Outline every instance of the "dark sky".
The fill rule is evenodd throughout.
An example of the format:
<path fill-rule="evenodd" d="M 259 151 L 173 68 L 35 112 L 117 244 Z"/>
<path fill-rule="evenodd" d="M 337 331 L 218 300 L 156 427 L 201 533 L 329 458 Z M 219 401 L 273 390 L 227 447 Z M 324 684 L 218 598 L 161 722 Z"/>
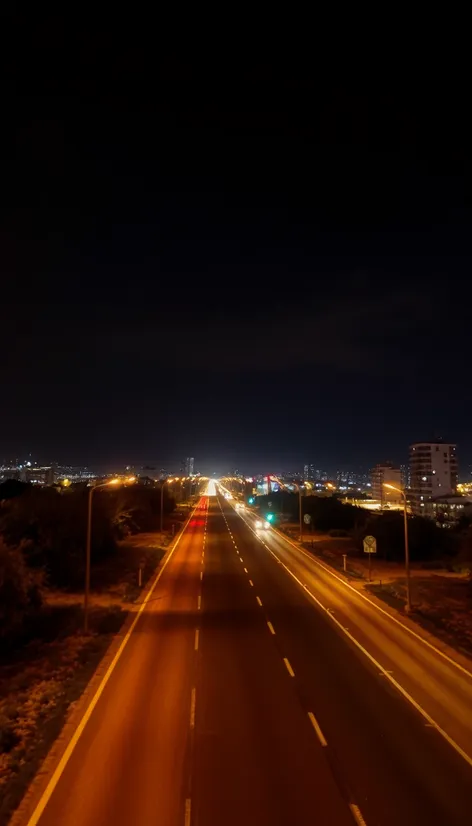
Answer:
<path fill-rule="evenodd" d="M 29 62 L 12 56 L 9 69 L 16 100 L 11 106 L 12 160 L 3 190 L 1 340 L 2 344 L 0 458 L 30 452 L 42 459 L 90 463 L 173 461 L 192 454 L 201 470 L 285 468 L 310 460 L 323 467 L 365 465 L 386 459 L 405 460 L 408 442 L 438 434 L 458 442 L 461 467 L 472 461 L 470 355 L 471 349 L 470 158 L 467 107 L 444 86 L 355 86 L 342 78 L 335 85 L 305 66 L 241 62 L 231 67 L 169 57 L 160 60 L 144 46 L 116 46 L 105 35 L 79 33 L 64 66 L 61 24 L 51 20 L 29 30 Z"/>

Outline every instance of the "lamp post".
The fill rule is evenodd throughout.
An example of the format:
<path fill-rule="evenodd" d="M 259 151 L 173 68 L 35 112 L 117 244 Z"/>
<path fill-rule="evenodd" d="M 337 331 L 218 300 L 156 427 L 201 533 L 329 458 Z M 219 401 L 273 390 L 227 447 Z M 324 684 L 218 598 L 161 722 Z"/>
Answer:
<path fill-rule="evenodd" d="M 305 487 L 311 490 L 312 486 L 308 481 L 303 484 L 297 484 L 298 491 L 299 495 L 299 528 L 300 538 L 299 540 L 301 544 L 303 541 L 303 519 L 302 496 L 302 487 Z"/>
<path fill-rule="evenodd" d="M 163 479 L 161 486 L 160 509 L 160 528 L 161 538 L 162 540 L 163 526 L 163 507 L 164 487 L 166 483 L 171 484 L 174 480 L 174 477 L 169 479 Z M 176 476 L 175 481 L 178 481 L 178 477 Z"/>
<path fill-rule="evenodd" d="M 409 548 L 408 535 L 407 504 L 406 495 L 405 491 L 395 486 L 388 483 L 383 483 L 384 487 L 397 492 L 401 494 L 403 498 L 404 508 L 404 534 L 405 556 L 406 591 L 406 604 L 405 609 L 408 614 L 411 610 L 410 572 Z"/>
<path fill-rule="evenodd" d="M 86 564 L 85 577 L 84 600 L 84 633 L 88 634 L 89 601 L 90 587 L 91 548 L 92 522 L 92 512 L 93 492 L 100 488 L 117 485 L 121 483 L 120 479 L 116 478 L 90 487 L 88 499 L 87 527 L 86 544 Z M 125 481 L 130 483 L 135 481 L 135 477 L 130 477 Z"/>

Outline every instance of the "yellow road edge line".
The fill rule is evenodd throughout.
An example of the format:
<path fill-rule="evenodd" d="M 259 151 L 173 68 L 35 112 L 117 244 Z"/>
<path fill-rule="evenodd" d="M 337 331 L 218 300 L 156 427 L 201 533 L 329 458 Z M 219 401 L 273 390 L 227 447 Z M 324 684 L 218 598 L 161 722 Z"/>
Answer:
<path fill-rule="evenodd" d="M 33 812 L 27 822 L 27 826 L 33 826 L 37 825 L 78 742 L 116 666 L 131 636 L 138 621 L 167 565 L 172 557 L 180 541 L 183 536 L 196 509 L 194 509 L 188 519 L 181 533 L 158 572 L 141 605 L 138 612 L 101 681 L 94 695 L 76 728 Z"/>
<path fill-rule="evenodd" d="M 319 725 L 313 713 L 308 711 L 308 716 L 311 722 L 319 740 L 322 746 L 325 747 L 327 746 L 327 742 Z"/>
<path fill-rule="evenodd" d="M 354 803 L 350 803 L 349 806 L 351 812 L 358 826 L 367 826 L 366 822 L 361 812 L 359 807 Z"/>
<path fill-rule="evenodd" d="M 195 725 L 195 719 L 196 697 L 196 689 L 197 688 L 193 687 L 191 693 L 190 719 L 190 728 L 194 729 Z"/>
<path fill-rule="evenodd" d="M 288 658 L 285 657 L 284 660 L 285 665 L 287 669 L 287 670 L 291 677 L 295 677 L 295 675 Z"/>

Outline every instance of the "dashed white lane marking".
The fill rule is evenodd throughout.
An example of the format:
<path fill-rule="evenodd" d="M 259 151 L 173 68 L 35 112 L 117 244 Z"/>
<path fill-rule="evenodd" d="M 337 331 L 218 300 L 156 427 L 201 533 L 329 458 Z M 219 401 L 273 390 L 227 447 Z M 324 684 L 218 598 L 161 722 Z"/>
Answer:
<path fill-rule="evenodd" d="M 244 569 L 245 573 L 248 573 L 248 570 L 245 566 Z"/>
<path fill-rule="evenodd" d="M 253 583 L 251 579 L 249 581 L 250 586 L 253 587 Z"/>
<path fill-rule="evenodd" d="M 200 610 L 201 608 L 201 595 L 199 595 L 198 598 L 197 609 Z"/>
<path fill-rule="evenodd" d="M 267 621 L 267 624 L 272 635 L 276 635 L 274 634 L 276 633 L 272 624 L 270 621 Z"/>
<path fill-rule="evenodd" d="M 353 803 L 349 803 L 349 807 L 356 823 L 360 826 L 367 826 L 366 822 L 358 806 Z"/>
<path fill-rule="evenodd" d="M 188 798 L 185 801 L 185 809 L 184 826 L 190 826 L 191 822 L 191 800 L 192 799 Z"/>
<path fill-rule="evenodd" d="M 322 746 L 325 747 L 327 746 L 327 742 L 319 725 L 313 713 L 308 711 L 308 715 L 311 722 L 319 740 Z"/>
<path fill-rule="evenodd" d="M 434 720 L 429 714 L 387 670 L 383 668 L 380 662 L 348 631 L 345 628 L 334 615 L 332 611 L 327 609 L 323 604 L 303 583 L 290 569 L 285 563 L 281 563 L 289 575 L 301 586 L 305 588 L 306 592 L 310 597 L 330 618 L 336 625 L 378 670 L 397 690 L 422 716 L 449 744 L 465 761 L 470 766 L 472 766 L 472 757 L 464 751 L 460 745 L 442 728 Z M 273 557 L 277 558 L 273 551 L 269 549 Z"/>
<path fill-rule="evenodd" d="M 262 607 L 262 602 L 259 596 L 256 596 L 256 599 L 260 607 Z"/>
<path fill-rule="evenodd" d="M 290 663 L 288 659 L 286 658 L 284 658 L 284 662 L 288 672 L 289 673 L 291 677 L 295 677 L 295 675 Z"/>
<path fill-rule="evenodd" d="M 203 571 L 200 571 L 200 580 L 204 579 L 203 578 Z"/>
<path fill-rule="evenodd" d="M 240 557 L 240 561 L 243 565 L 243 561 L 244 562 L 242 557 Z"/>
<path fill-rule="evenodd" d="M 194 647 L 195 651 L 197 651 L 199 647 L 199 629 L 196 629 L 195 634 L 195 643 Z"/>
<path fill-rule="evenodd" d="M 190 717 L 190 728 L 194 729 L 195 723 L 195 719 L 196 697 L 196 688 L 194 687 L 193 686 L 191 694 Z"/>

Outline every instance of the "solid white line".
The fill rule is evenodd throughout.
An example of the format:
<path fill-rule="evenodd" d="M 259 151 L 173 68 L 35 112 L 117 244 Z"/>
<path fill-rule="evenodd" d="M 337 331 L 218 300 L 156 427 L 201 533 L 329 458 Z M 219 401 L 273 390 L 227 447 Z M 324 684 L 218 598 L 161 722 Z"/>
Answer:
<path fill-rule="evenodd" d="M 253 587 L 253 583 L 251 579 L 249 581 L 250 586 Z"/>
<path fill-rule="evenodd" d="M 335 573 L 313 556 L 298 546 L 282 534 L 276 529 L 273 530 L 278 536 L 321 568 L 332 577 L 339 581 L 343 585 L 393 622 L 398 625 L 426 646 L 467 676 L 472 679 L 472 672 L 450 657 L 434 645 L 394 616 L 371 600 L 363 593 L 359 591 Z"/>
<path fill-rule="evenodd" d="M 70 740 L 43 793 L 26 825 L 34 826 L 38 823 L 55 788 L 91 716 L 128 642 L 143 611 L 151 597 L 158 582 L 184 534 L 191 519 L 195 512 L 195 508 L 190 515 L 181 533 L 158 572 L 131 625 L 99 685 L 93 697 Z"/>
<path fill-rule="evenodd" d="M 276 633 L 272 624 L 269 620 L 267 623 L 267 624 L 272 635 L 276 635 L 274 634 Z"/>
<path fill-rule="evenodd" d="M 354 818 L 358 826 L 367 826 L 366 822 L 359 808 L 356 804 L 350 803 L 349 807 Z"/>
<path fill-rule="evenodd" d="M 288 659 L 286 658 L 284 658 L 284 662 L 289 673 L 291 677 L 295 677 L 295 675 L 290 663 Z"/>
<path fill-rule="evenodd" d="M 196 690 L 194 686 L 192 689 L 191 695 L 190 718 L 190 728 L 194 729 L 195 723 L 195 718 L 196 696 Z"/>
<path fill-rule="evenodd" d="M 198 650 L 199 646 L 199 629 L 196 629 L 195 634 L 195 645 L 194 647 L 196 652 Z"/>
<path fill-rule="evenodd" d="M 197 610 L 200 610 L 201 608 L 201 595 L 198 596 Z"/>
<path fill-rule="evenodd" d="M 262 607 L 262 602 L 259 596 L 256 596 L 256 599 L 260 607 Z"/>
<path fill-rule="evenodd" d="M 185 813 L 184 826 L 190 826 L 191 822 L 191 800 L 192 799 L 188 798 L 185 801 Z"/>
<path fill-rule="evenodd" d="M 282 562 L 283 566 L 313 600 L 351 641 L 379 670 L 414 708 L 422 715 L 424 719 L 434 727 L 438 732 L 471 767 L 472 765 L 472 757 L 465 752 L 458 743 L 455 742 L 445 730 L 440 727 L 428 713 L 397 681 L 367 650 L 339 621 L 317 598 L 313 593 L 303 586 L 303 584 L 293 572 Z M 275 556 L 271 550 L 270 553 Z"/>
<path fill-rule="evenodd" d="M 322 746 L 325 747 L 327 746 L 327 742 L 315 717 L 312 712 L 308 712 L 308 715 L 311 722 L 319 740 Z"/>

